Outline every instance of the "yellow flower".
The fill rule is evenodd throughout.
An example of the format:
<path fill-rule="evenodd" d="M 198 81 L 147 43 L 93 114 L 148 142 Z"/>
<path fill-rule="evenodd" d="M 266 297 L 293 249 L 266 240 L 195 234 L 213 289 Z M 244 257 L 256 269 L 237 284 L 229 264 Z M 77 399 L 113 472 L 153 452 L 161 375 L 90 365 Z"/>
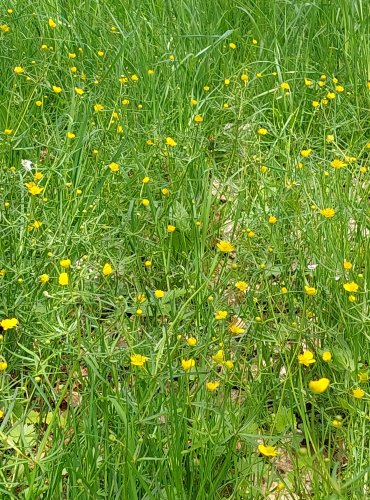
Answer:
<path fill-rule="evenodd" d="M 48 282 L 49 280 L 49 275 L 47 274 L 43 274 L 39 276 L 39 281 L 44 284 Z"/>
<path fill-rule="evenodd" d="M 58 86 L 54 85 L 52 87 L 53 92 L 57 94 L 61 93 L 62 92 L 62 88 Z"/>
<path fill-rule="evenodd" d="M 343 284 L 343 288 L 348 292 L 357 292 L 359 287 L 357 283 L 354 282 L 351 282 Z"/>
<path fill-rule="evenodd" d="M 144 265 L 146 268 L 150 268 L 152 265 L 152 261 L 148 260 L 147 259 L 144 263 Z"/>
<path fill-rule="evenodd" d="M 66 269 L 70 268 L 71 264 L 71 260 L 69 259 L 63 259 L 61 260 L 60 261 L 60 265 L 61 267 Z"/>
<path fill-rule="evenodd" d="M 131 79 L 133 82 L 137 82 L 139 79 L 138 75 L 134 74 L 132 76 L 131 74 Z"/>
<path fill-rule="evenodd" d="M 54 20 L 50 18 L 48 21 L 48 23 L 49 27 L 53 29 L 56 28 L 56 24 Z"/>
<path fill-rule="evenodd" d="M 285 287 L 281 287 L 280 291 L 281 291 L 282 294 L 284 294 L 288 293 L 288 289 Z"/>
<path fill-rule="evenodd" d="M 148 184 L 150 182 L 150 178 L 147 176 L 146 176 L 142 179 L 142 183 L 144 184 Z"/>
<path fill-rule="evenodd" d="M 141 367 L 147 362 L 149 358 L 145 356 L 143 356 L 139 354 L 134 354 L 130 356 L 130 359 L 131 365 Z"/>
<path fill-rule="evenodd" d="M 335 159 L 330 162 L 331 167 L 332 167 L 336 169 L 344 168 L 348 164 L 346 163 L 339 159 Z"/>
<path fill-rule="evenodd" d="M 316 108 L 320 106 L 320 103 L 317 101 L 312 101 L 312 105 L 315 109 Z"/>
<path fill-rule="evenodd" d="M 6 361 L 0 361 L 0 371 L 2 371 L 7 370 L 5 369 L 9 366 L 8 365 Z"/>
<path fill-rule="evenodd" d="M 177 228 L 173 225 L 170 225 L 170 223 L 167 227 L 167 231 L 170 233 L 174 232 L 176 229 Z"/>
<path fill-rule="evenodd" d="M 273 225 L 277 222 L 277 218 L 275 216 L 271 215 L 270 215 L 268 220 L 269 224 Z"/>
<path fill-rule="evenodd" d="M 120 167 L 117 163 L 113 162 L 112 161 L 109 165 L 109 169 L 113 172 L 115 172 L 119 171 Z"/>
<path fill-rule="evenodd" d="M 68 139 L 73 139 L 77 136 L 72 132 L 68 131 L 66 135 Z"/>
<path fill-rule="evenodd" d="M 284 90 L 290 90 L 290 87 L 289 83 L 285 82 L 283 82 L 280 84 L 280 88 Z"/>
<path fill-rule="evenodd" d="M 250 79 L 249 78 L 247 74 L 242 74 L 240 78 L 242 82 L 243 81 L 246 82 Z"/>
<path fill-rule="evenodd" d="M 113 273 L 113 269 L 110 263 L 105 263 L 103 267 L 102 272 L 104 276 L 108 276 L 112 274 Z"/>
<path fill-rule="evenodd" d="M 15 74 L 21 74 L 25 73 L 25 69 L 24 68 L 20 66 L 15 66 L 13 70 Z"/>
<path fill-rule="evenodd" d="M 336 85 L 335 90 L 339 93 L 343 92 L 345 90 L 343 86 L 341 85 Z"/>
<path fill-rule="evenodd" d="M 316 295 L 317 291 L 316 288 L 305 285 L 304 289 L 305 289 L 306 294 L 310 296 Z"/>
<path fill-rule="evenodd" d="M 325 351 L 324 353 L 323 351 L 322 358 L 324 362 L 330 362 L 332 360 L 332 356 L 330 352 L 329 351 Z"/>
<path fill-rule="evenodd" d="M 342 421 L 337 418 L 336 418 L 332 420 L 332 423 L 331 421 L 333 427 L 337 429 L 342 427 L 343 424 Z"/>
<path fill-rule="evenodd" d="M 27 188 L 30 194 L 35 195 L 41 194 L 44 189 L 44 188 L 38 186 L 33 182 L 27 182 L 29 183 L 25 183 L 25 185 Z"/>
<path fill-rule="evenodd" d="M 196 338 L 191 336 L 187 340 L 187 344 L 192 347 L 193 347 L 197 344 L 197 340 Z"/>
<path fill-rule="evenodd" d="M 195 114 L 194 120 L 196 123 L 200 123 L 204 120 L 203 119 L 202 115 L 198 114 L 196 116 Z"/>
<path fill-rule="evenodd" d="M 326 137 L 326 142 L 330 143 L 334 141 L 334 135 L 332 134 L 328 134 Z"/>
<path fill-rule="evenodd" d="M 313 380 L 309 382 L 309 386 L 310 390 L 316 394 L 320 394 L 326 391 L 330 384 L 330 380 L 326 378 L 322 378 L 317 380 Z"/>
<path fill-rule="evenodd" d="M 211 381 L 206 383 L 206 387 L 209 392 L 213 392 L 217 390 L 220 384 L 216 381 Z"/>
<path fill-rule="evenodd" d="M 63 272 L 59 274 L 59 278 L 58 281 L 61 286 L 65 286 L 69 284 L 69 278 L 67 273 L 65 272 Z"/>
<path fill-rule="evenodd" d="M 217 310 L 215 314 L 215 319 L 217 320 L 221 320 L 226 318 L 228 314 L 229 313 L 225 310 Z"/>
<path fill-rule="evenodd" d="M 355 388 L 357 389 L 353 389 L 352 392 L 353 396 L 357 399 L 360 399 L 364 397 L 365 393 L 365 391 L 359 388 Z"/>
<path fill-rule="evenodd" d="M 303 351 L 303 353 L 298 355 L 298 358 L 299 364 L 302 364 L 307 367 L 311 364 L 315 363 L 316 361 L 312 352 L 307 350 L 305 351 Z"/>
<path fill-rule="evenodd" d="M 258 452 L 267 457 L 274 457 L 278 455 L 278 453 L 275 446 L 266 446 L 262 444 L 259 444 L 258 447 Z"/>
<path fill-rule="evenodd" d="M 307 158 L 312 153 L 312 149 L 310 148 L 308 149 L 302 150 L 300 153 L 302 157 Z"/>
<path fill-rule="evenodd" d="M 245 332 L 245 329 L 239 326 L 235 323 L 231 323 L 229 326 L 229 332 L 233 334 L 233 335 L 237 335 L 241 334 Z"/>
<path fill-rule="evenodd" d="M 8 33 L 10 31 L 10 27 L 6 24 L 1 24 L 0 27 L 0 31 L 4 33 Z"/>
<path fill-rule="evenodd" d="M 43 174 L 39 171 L 38 171 L 36 172 L 35 172 L 34 176 L 34 180 L 38 181 L 42 179 L 43 178 Z"/>
<path fill-rule="evenodd" d="M 176 141 L 172 138 L 171 137 L 167 137 L 165 140 L 166 145 L 170 146 L 171 147 L 175 147 L 177 145 Z"/>
<path fill-rule="evenodd" d="M 247 290 L 248 286 L 248 284 L 244 281 L 239 281 L 235 283 L 235 287 L 242 292 L 245 292 Z"/>
<path fill-rule="evenodd" d="M 74 89 L 76 94 L 82 96 L 85 92 L 82 88 L 76 87 Z"/>
<path fill-rule="evenodd" d="M 225 79 L 224 82 L 225 86 L 228 86 L 230 83 L 230 79 Z"/>
<path fill-rule="evenodd" d="M 225 368 L 232 369 L 234 368 L 234 364 L 233 361 L 229 360 L 227 360 L 228 361 L 225 361 L 224 365 L 227 367 Z"/>
<path fill-rule="evenodd" d="M 320 210 L 320 214 L 326 218 L 333 218 L 336 212 L 335 211 L 333 208 L 325 208 Z"/>
<path fill-rule="evenodd" d="M 154 74 L 154 70 L 150 69 L 149 70 L 148 68 L 147 73 L 149 76 Z"/>
<path fill-rule="evenodd" d="M 94 110 L 95 112 L 99 112 L 103 110 L 104 110 L 104 105 L 97 103 L 98 104 L 94 104 Z"/>
<path fill-rule="evenodd" d="M 5 135 L 12 135 L 13 131 L 13 129 L 5 129 L 4 132 Z"/>
<path fill-rule="evenodd" d="M 11 318 L 9 319 L 5 319 L 0 322 L 0 324 L 3 330 L 6 331 L 6 330 L 15 328 L 19 323 L 19 321 L 15 318 Z"/>
<path fill-rule="evenodd" d="M 261 128 L 258 129 L 257 132 L 259 135 L 263 136 L 267 135 L 268 132 L 266 128 L 261 127 Z"/>
<path fill-rule="evenodd" d="M 229 253 L 234 251 L 235 250 L 233 245 L 229 242 L 224 240 L 222 240 L 216 245 L 219 251 L 223 253 Z"/>
<path fill-rule="evenodd" d="M 328 99 L 332 100 L 335 99 L 335 93 L 332 92 L 328 92 L 327 96 L 327 100 Z"/>
<path fill-rule="evenodd" d="M 165 295 L 165 291 L 158 289 L 154 291 L 154 296 L 158 299 L 160 299 L 164 297 Z"/>
<path fill-rule="evenodd" d="M 204 85 L 206 86 L 203 86 L 203 90 L 207 92 L 208 90 L 209 92 L 210 88 L 208 85 Z"/>
<path fill-rule="evenodd" d="M 35 104 L 37 107 L 41 107 L 42 105 L 42 101 L 41 100 L 37 100 L 36 102 L 35 100 Z"/>
<path fill-rule="evenodd" d="M 309 79 L 305 78 L 304 81 L 305 85 L 309 87 L 310 86 L 313 84 L 313 81 Z"/>
<path fill-rule="evenodd" d="M 182 359 L 181 364 L 182 367 L 184 371 L 188 371 L 195 366 L 195 360 L 191 358 L 189 359 Z"/>
<path fill-rule="evenodd" d="M 229 42 L 229 47 L 234 50 L 235 48 L 236 50 L 236 44 L 232 42 L 230 44 Z"/>
<path fill-rule="evenodd" d="M 104 51 L 100 50 L 97 52 L 97 54 L 99 57 L 103 57 L 104 55 Z"/>
<path fill-rule="evenodd" d="M 122 102 L 122 104 L 126 106 L 129 105 L 130 102 L 129 99 L 123 99 Z"/>
<path fill-rule="evenodd" d="M 169 196 L 170 192 L 168 188 L 162 188 L 161 191 L 162 195 L 165 196 Z"/>
<path fill-rule="evenodd" d="M 142 198 L 141 203 L 144 207 L 148 207 L 150 205 L 150 201 L 147 199 L 143 199 Z"/>
<path fill-rule="evenodd" d="M 216 363 L 221 364 L 224 362 L 224 351 L 222 350 L 218 350 L 216 354 L 212 356 L 212 360 Z"/>
<path fill-rule="evenodd" d="M 256 39 L 252 39 L 252 45 L 257 45 L 258 41 Z"/>
<path fill-rule="evenodd" d="M 349 270 L 352 269 L 352 264 L 351 262 L 346 260 L 345 258 L 343 262 L 343 267 L 345 270 Z"/>

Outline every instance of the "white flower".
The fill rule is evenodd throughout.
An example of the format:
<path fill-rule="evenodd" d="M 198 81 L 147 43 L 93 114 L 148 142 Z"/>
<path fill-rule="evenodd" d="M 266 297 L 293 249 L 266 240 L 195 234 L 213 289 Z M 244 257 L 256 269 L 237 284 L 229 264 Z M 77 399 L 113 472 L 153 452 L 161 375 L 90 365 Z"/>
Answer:
<path fill-rule="evenodd" d="M 22 158 L 21 163 L 22 165 L 25 170 L 26 171 L 28 172 L 32 170 L 32 162 L 31 160 L 23 159 Z"/>
<path fill-rule="evenodd" d="M 317 268 L 318 264 L 308 264 L 307 267 L 309 270 L 315 270 Z"/>

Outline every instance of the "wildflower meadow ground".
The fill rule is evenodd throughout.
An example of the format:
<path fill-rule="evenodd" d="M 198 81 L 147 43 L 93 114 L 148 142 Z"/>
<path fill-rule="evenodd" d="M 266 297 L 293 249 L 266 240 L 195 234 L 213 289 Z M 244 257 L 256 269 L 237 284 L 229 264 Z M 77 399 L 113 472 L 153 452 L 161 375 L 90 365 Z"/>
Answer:
<path fill-rule="evenodd" d="M 49 1 L 11 0 L 0 5 L 0 499 L 115 499 L 140 500 L 287 499 L 369 499 L 370 345 L 369 291 L 370 259 L 369 161 L 370 151 L 370 3 L 366 0 L 140 0 Z"/>

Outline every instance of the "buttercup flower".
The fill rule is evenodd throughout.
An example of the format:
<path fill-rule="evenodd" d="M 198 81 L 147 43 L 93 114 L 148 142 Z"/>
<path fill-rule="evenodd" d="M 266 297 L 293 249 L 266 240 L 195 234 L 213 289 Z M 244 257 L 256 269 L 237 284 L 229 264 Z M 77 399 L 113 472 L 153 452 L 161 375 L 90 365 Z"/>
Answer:
<path fill-rule="evenodd" d="M 235 287 L 240 291 L 245 292 L 247 290 L 248 286 L 248 284 L 244 281 L 239 281 L 235 283 Z"/>
<path fill-rule="evenodd" d="M 147 362 L 149 358 L 145 356 L 138 354 L 134 354 L 130 356 L 130 359 L 131 365 L 141 367 Z"/>
<path fill-rule="evenodd" d="M 195 360 L 191 358 L 189 359 L 182 359 L 181 364 L 182 368 L 184 371 L 188 371 L 195 366 Z"/>
<path fill-rule="evenodd" d="M 333 208 L 325 208 L 320 210 L 320 214 L 326 218 L 333 218 L 336 212 L 335 211 Z"/>
<path fill-rule="evenodd" d="M 359 285 L 356 283 L 354 282 L 351 282 L 343 284 L 343 288 L 348 292 L 357 292 L 359 288 Z"/>
<path fill-rule="evenodd" d="M 311 287 L 306 285 L 305 286 L 304 288 L 307 295 L 312 296 L 316 294 L 317 292 L 316 288 L 315 287 Z"/>
<path fill-rule="evenodd" d="M 7 362 L 3 360 L 4 361 L 0 361 L 0 372 L 6 370 L 8 366 Z"/>
<path fill-rule="evenodd" d="M 14 318 L 9 318 L 11 319 L 5 319 L 0 322 L 0 324 L 2 328 L 4 331 L 15 328 L 19 323 L 18 319 Z"/>
<path fill-rule="evenodd" d="M 233 245 L 229 242 L 224 240 L 222 240 L 216 245 L 219 251 L 223 253 L 229 253 L 234 251 L 235 250 Z"/>
<path fill-rule="evenodd" d="M 42 193 L 44 189 L 44 188 L 39 186 L 33 182 L 27 182 L 29 183 L 25 183 L 25 185 L 27 188 L 29 193 L 33 195 L 37 195 Z"/>
<path fill-rule="evenodd" d="M 298 360 L 300 364 L 302 364 L 307 367 L 311 364 L 315 363 L 316 361 L 312 352 L 308 350 L 307 350 L 300 354 L 298 356 Z"/>
<path fill-rule="evenodd" d="M 108 276 L 112 274 L 113 273 L 113 269 L 110 263 L 105 263 L 102 270 L 102 274 L 105 276 Z"/>
<path fill-rule="evenodd" d="M 262 444 L 259 444 L 258 446 L 258 450 L 263 456 L 268 457 L 274 457 L 278 455 L 278 453 L 275 446 L 266 446 Z"/>
<path fill-rule="evenodd" d="M 313 380 L 309 382 L 309 388 L 312 392 L 316 394 L 320 394 L 326 391 L 328 388 L 330 384 L 330 380 L 326 378 L 321 378 L 317 380 Z"/>
<path fill-rule="evenodd" d="M 59 274 L 59 276 L 58 281 L 61 286 L 67 286 L 69 283 L 69 277 L 67 273 L 65 272 L 63 272 Z"/>
<path fill-rule="evenodd" d="M 69 259 L 63 259 L 61 260 L 60 261 L 60 265 L 61 267 L 66 269 L 70 268 L 71 264 L 71 260 Z"/>
<path fill-rule="evenodd" d="M 357 399 L 362 399 L 364 397 L 365 393 L 365 391 L 359 388 L 356 388 L 352 390 L 352 392 L 353 396 Z"/>
<path fill-rule="evenodd" d="M 222 350 L 218 350 L 216 354 L 212 356 L 212 359 L 215 363 L 222 364 L 224 360 L 224 351 Z"/>
<path fill-rule="evenodd" d="M 197 343 L 197 339 L 196 338 L 191 336 L 187 339 L 187 343 L 190 347 L 194 347 Z"/>
<path fill-rule="evenodd" d="M 167 137 L 165 141 L 166 145 L 167 145 L 171 147 L 173 147 L 177 145 L 176 141 L 172 138 L 171 137 Z"/>
<path fill-rule="evenodd" d="M 312 153 L 312 149 L 310 148 L 308 149 L 302 150 L 300 153 L 302 157 L 307 158 Z"/>
<path fill-rule="evenodd" d="M 325 351 L 324 353 L 323 351 L 322 357 L 323 361 L 328 362 L 330 362 L 332 360 L 332 356 L 330 352 L 329 351 Z"/>
<path fill-rule="evenodd" d="M 231 334 L 237 335 L 241 334 L 245 332 L 245 328 L 243 328 L 238 324 L 234 322 L 230 324 L 228 329 Z"/>
<path fill-rule="evenodd" d="M 266 128 L 261 127 L 261 128 L 258 129 L 257 132 L 259 135 L 263 136 L 267 135 L 268 132 Z"/>
<path fill-rule="evenodd" d="M 49 27 L 53 29 L 56 28 L 56 24 L 54 20 L 50 18 L 49 17 L 48 23 Z"/>
<path fill-rule="evenodd" d="M 335 159 L 330 162 L 331 167 L 332 167 L 336 169 L 340 169 L 346 167 L 347 165 L 348 164 L 339 159 Z"/>
<path fill-rule="evenodd" d="M 343 267 L 345 270 L 349 270 L 352 269 L 352 264 L 351 262 L 346 260 L 345 258 L 343 262 Z"/>
<path fill-rule="evenodd" d="M 200 123 L 204 120 L 203 119 L 202 115 L 198 114 L 196 116 L 195 114 L 194 120 L 196 123 Z"/>
<path fill-rule="evenodd" d="M 273 225 L 277 222 L 277 218 L 273 215 L 270 215 L 268 220 L 269 224 Z"/>
<path fill-rule="evenodd" d="M 167 231 L 170 233 L 174 232 L 176 230 L 176 226 L 169 224 L 167 227 Z"/>
<path fill-rule="evenodd" d="M 164 297 L 166 292 L 162 290 L 158 289 L 154 291 L 154 296 L 158 299 L 160 299 Z"/>
<path fill-rule="evenodd" d="M 209 392 L 213 392 L 217 390 L 220 384 L 216 381 L 211 381 L 206 383 L 206 387 Z"/>
<path fill-rule="evenodd" d="M 44 284 L 48 282 L 49 280 L 50 279 L 48 274 L 43 274 L 39 276 L 39 281 Z"/>
<path fill-rule="evenodd" d="M 229 313 L 225 310 L 220 310 L 215 313 L 215 319 L 217 320 L 221 320 L 226 318 L 228 314 Z"/>
<path fill-rule="evenodd" d="M 116 172 L 119 171 L 120 167 L 117 163 L 113 162 L 112 162 L 108 165 L 109 167 L 109 168 L 112 172 Z"/>
<path fill-rule="evenodd" d="M 21 74 L 25 73 L 25 69 L 24 68 L 20 66 L 15 66 L 13 70 L 15 74 Z"/>

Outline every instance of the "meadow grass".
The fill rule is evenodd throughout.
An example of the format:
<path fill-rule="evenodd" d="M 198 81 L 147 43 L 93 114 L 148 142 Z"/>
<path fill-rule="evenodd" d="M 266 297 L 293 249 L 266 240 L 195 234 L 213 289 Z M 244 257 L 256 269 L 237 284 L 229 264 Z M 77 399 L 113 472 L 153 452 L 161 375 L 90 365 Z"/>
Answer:
<path fill-rule="evenodd" d="M 20 0 L 1 5 L 0 16 L 0 187 L 0 371 L 0 498 L 131 499 L 356 499 L 369 497 L 369 267 L 370 39 L 370 6 L 366 0 L 247 0 L 149 0 L 43 1 Z"/>

